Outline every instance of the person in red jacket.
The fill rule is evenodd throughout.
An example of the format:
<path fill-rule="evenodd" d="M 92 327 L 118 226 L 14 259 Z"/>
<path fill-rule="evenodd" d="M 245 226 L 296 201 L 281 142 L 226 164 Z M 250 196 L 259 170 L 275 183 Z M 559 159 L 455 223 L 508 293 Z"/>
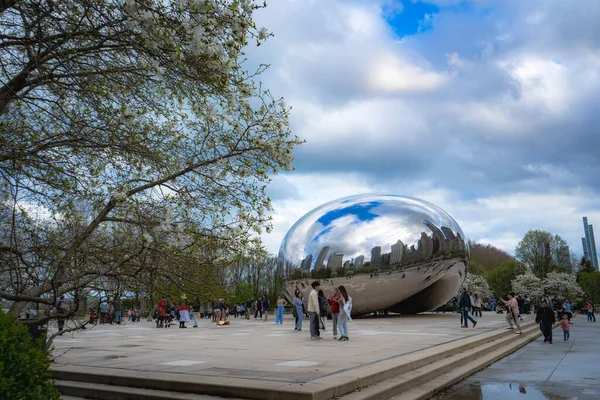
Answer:
<path fill-rule="evenodd" d="M 328 300 L 329 305 L 331 310 L 332 317 L 333 333 L 333 339 L 337 339 L 337 327 L 339 312 L 340 312 L 338 300 L 339 300 L 340 294 L 337 288 L 333 288 L 333 294 Z"/>

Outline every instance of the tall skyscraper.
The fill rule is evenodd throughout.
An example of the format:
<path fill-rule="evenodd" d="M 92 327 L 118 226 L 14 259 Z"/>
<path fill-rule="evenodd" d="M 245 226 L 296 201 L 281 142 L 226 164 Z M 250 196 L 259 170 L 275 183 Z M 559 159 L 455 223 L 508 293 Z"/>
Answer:
<path fill-rule="evenodd" d="M 404 253 L 404 247 L 405 249 L 404 243 L 400 240 L 399 239 L 396 243 L 391 245 L 391 250 L 390 265 L 401 264 Z"/>
<path fill-rule="evenodd" d="M 329 258 L 328 262 L 327 267 L 333 270 L 335 270 L 342 267 L 343 263 L 343 254 L 338 254 L 332 253 Z"/>
<path fill-rule="evenodd" d="M 355 268 L 362 268 L 364 265 L 364 255 L 359 255 L 361 256 L 356 257 L 355 262 L 354 260 Z"/>
<path fill-rule="evenodd" d="M 584 257 L 591 261 L 594 266 L 597 270 L 600 270 L 598 260 L 596 247 L 593 229 L 593 225 L 588 225 L 587 217 L 583 217 L 584 232 L 585 236 L 582 240 L 582 242 L 584 253 Z"/>
<path fill-rule="evenodd" d="M 328 251 L 329 253 L 330 247 L 328 246 L 324 246 L 326 247 L 323 247 L 318 256 L 316 261 L 314 269 L 318 269 L 323 267 L 323 264 L 327 255 Z"/>
<path fill-rule="evenodd" d="M 372 248 L 371 253 L 371 266 L 377 266 L 381 265 L 381 246 L 376 246 Z"/>

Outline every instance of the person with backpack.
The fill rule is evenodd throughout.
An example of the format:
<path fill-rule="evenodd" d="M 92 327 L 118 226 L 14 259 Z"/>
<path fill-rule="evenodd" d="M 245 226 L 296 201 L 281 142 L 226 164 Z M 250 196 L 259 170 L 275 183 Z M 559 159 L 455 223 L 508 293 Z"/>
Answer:
<path fill-rule="evenodd" d="M 69 305 L 65 300 L 64 295 L 61 295 L 59 300 L 57 301 L 56 306 L 56 310 L 58 318 L 57 320 L 59 332 L 63 331 L 66 317 L 69 313 L 70 309 Z"/>
<path fill-rule="evenodd" d="M 321 288 L 318 292 L 319 310 L 321 330 L 325 331 L 327 327 L 327 320 L 329 311 L 329 307 L 327 298 L 326 298 L 322 289 Z"/>

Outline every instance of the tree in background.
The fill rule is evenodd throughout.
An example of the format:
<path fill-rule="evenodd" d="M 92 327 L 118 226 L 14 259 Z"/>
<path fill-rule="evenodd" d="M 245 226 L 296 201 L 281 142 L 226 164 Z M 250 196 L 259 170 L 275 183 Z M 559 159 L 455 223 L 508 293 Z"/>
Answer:
<path fill-rule="evenodd" d="M 518 244 L 515 250 L 515 257 L 527 267 L 529 271 L 541 278 L 543 278 L 552 271 L 561 270 L 565 272 L 571 268 L 571 259 L 566 241 L 557 235 L 554 236 L 548 232 L 540 230 L 529 230 Z"/>
<path fill-rule="evenodd" d="M 471 253 L 470 264 L 474 263 L 482 267 L 484 274 L 492 271 L 498 265 L 508 261 L 514 260 L 514 257 L 513 257 L 504 251 L 489 244 L 485 245 L 480 243 L 476 243 L 469 241 L 470 253 Z"/>
<path fill-rule="evenodd" d="M 593 272 L 584 272 L 579 275 L 577 282 L 585 294 L 586 299 L 591 299 L 594 304 L 600 304 L 600 272 L 597 271 Z"/>
<path fill-rule="evenodd" d="M 532 300 L 536 305 L 544 294 L 544 289 L 542 279 L 533 274 L 529 272 L 527 272 L 514 278 L 511 283 L 512 291 L 523 298 L 528 297 Z"/>
<path fill-rule="evenodd" d="M 473 274 L 483 276 L 487 273 L 484 267 L 480 264 L 471 260 L 469 261 L 468 272 L 469 274 Z"/>
<path fill-rule="evenodd" d="M 0 219 L 0 297 L 12 301 L 12 310 L 18 314 L 28 302 L 50 305 L 60 296 L 113 280 L 145 279 L 146 284 L 171 290 L 207 289 L 211 282 L 204 277 L 223 279 L 223 271 L 242 249 L 250 246 L 255 234 L 271 229 L 268 213 L 272 204 L 264 191 L 273 173 L 291 168 L 292 150 L 300 141 L 288 129 L 288 109 L 281 99 L 275 99 L 256 79 L 265 66 L 250 71 L 242 52 L 251 40 L 259 46 L 270 34 L 253 23 L 253 12 L 260 7 L 249 1 L 197 0 L 173 2 L 154 0 L 100 1 L 68 0 L 3 2 L 1 7 L 0 86 Z M 198 277 L 194 268 L 208 272 Z"/>
<path fill-rule="evenodd" d="M 485 276 L 493 292 L 497 298 L 505 298 L 508 293 L 512 290 L 512 281 L 518 276 L 526 272 L 525 266 L 521 263 L 513 259 L 504 262 L 500 264 Z"/>
<path fill-rule="evenodd" d="M 577 283 L 575 275 L 562 272 L 549 272 L 543 282 L 543 287 L 545 294 L 552 296 L 552 298 L 559 301 L 563 301 L 568 299 L 572 301 L 572 302 L 581 297 L 584 293 L 581 287 Z"/>
<path fill-rule="evenodd" d="M 473 295 L 477 294 L 481 299 L 489 299 L 492 295 L 489 285 L 485 278 L 483 276 L 472 274 L 468 274 L 460 289 L 461 293 L 463 289 L 467 289 L 468 292 Z"/>
<path fill-rule="evenodd" d="M 589 273 L 598 272 L 594 266 L 591 260 L 588 259 L 584 257 L 581 257 L 577 270 L 577 277 L 578 281 L 581 275 L 585 273 Z"/>

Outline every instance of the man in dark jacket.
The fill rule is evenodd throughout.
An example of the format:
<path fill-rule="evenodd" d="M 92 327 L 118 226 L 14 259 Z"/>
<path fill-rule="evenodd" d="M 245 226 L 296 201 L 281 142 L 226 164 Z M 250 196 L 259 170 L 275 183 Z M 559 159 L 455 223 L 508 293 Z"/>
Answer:
<path fill-rule="evenodd" d="M 555 316 L 552 310 L 547 305 L 546 301 L 542 301 L 542 305 L 538 310 L 536 316 L 536 323 L 540 323 L 540 329 L 545 338 L 543 342 L 548 342 L 552 345 L 552 326 L 555 322 Z"/>
<path fill-rule="evenodd" d="M 471 300 L 469 295 L 466 289 L 463 289 L 463 292 L 460 298 L 460 306 L 462 314 L 461 317 L 461 321 L 464 321 L 464 325 L 461 325 L 462 328 L 468 328 L 468 319 L 473 323 L 473 327 L 475 327 L 477 323 L 473 318 L 468 315 L 469 311 L 471 307 Z"/>

